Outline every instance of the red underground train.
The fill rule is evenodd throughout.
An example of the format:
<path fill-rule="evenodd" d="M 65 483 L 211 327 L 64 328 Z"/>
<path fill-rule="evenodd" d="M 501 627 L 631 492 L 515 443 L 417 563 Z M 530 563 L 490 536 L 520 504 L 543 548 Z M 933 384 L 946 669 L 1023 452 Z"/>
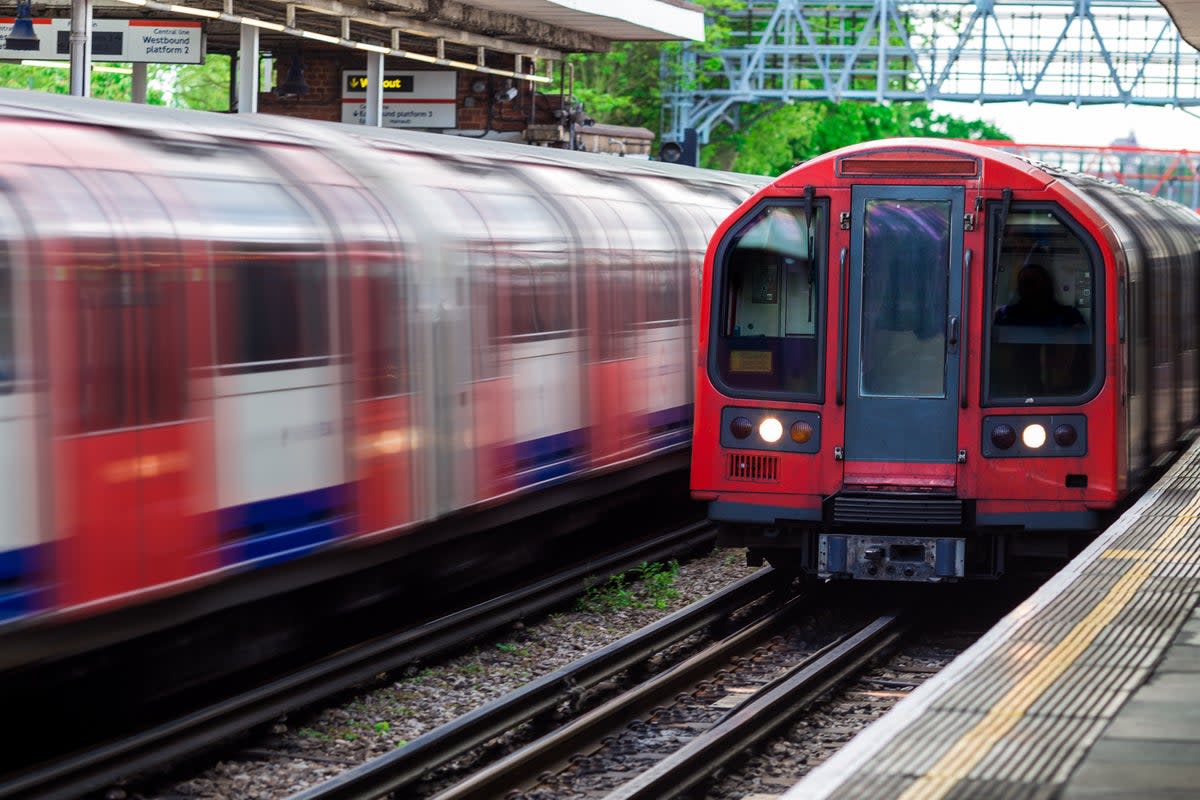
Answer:
<path fill-rule="evenodd" d="M 1200 218 L 1190 209 L 1120 186 L 972 144 L 910 139 L 860 144 L 805 162 L 758 192 L 721 225 L 709 245 L 703 278 L 691 489 L 706 502 L 723 544 L 748 547 L 750 556 L 823 578 L 934 581 L 1001 575 L 1021 556 L 1065 556 L 1151 479 L 1200 417 L 1200 316 L 1195 311 L 1200 265 Z"/>

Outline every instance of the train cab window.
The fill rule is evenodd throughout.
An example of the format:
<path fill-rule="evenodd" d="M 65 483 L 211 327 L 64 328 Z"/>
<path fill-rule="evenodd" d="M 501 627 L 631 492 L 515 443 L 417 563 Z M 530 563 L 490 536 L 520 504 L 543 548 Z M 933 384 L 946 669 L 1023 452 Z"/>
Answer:
<path fill-rule="evenodd" d="M 739 229 L 724 249 L 723 268 L 718 271 L 722 284 L 719 292 L 715 356 L 719 379 L 732 389 L 776 392 L 798 399 L 818 399 L 820 392 L 822 319 L 823 315 L 821 258 L 824 209 L 820 204 L 807 209 L 797 205 L 772 205 L 761 210 Z"/>
<path fill-rule="evenodd" d="M 988 337 L 985 393 L 990 403 L 1068 402 L 1090 393 L 1098 375 L 1098 315 L 1097 293 L 1103 280 L 1096 273 L 1097 260 L 1083 234 L 1067 223 L 1054 208 L 1015 206 L 1005 215 L 1000 208 L 992 208 L 991 225 Z"/>

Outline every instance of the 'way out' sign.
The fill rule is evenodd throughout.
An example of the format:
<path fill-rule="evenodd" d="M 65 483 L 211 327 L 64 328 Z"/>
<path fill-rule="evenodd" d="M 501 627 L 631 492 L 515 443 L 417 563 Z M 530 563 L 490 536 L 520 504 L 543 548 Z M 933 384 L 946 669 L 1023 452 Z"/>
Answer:
<path fill-rule="evenodd" d="M 385 71 L 383 79 L 383 126 L 395 128 L 456 128 L 457 73 L 451 71 Z M 343 71 L 342 121 L 348 123 L 361 123 L 365 116 L 367 77 L 366 71 Z"/>

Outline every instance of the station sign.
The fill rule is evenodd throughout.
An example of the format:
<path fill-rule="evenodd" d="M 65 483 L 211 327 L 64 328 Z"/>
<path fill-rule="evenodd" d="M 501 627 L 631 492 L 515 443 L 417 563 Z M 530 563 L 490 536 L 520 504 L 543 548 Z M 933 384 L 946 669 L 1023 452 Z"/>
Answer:
<path fill-rule="evenodd" d="M 391 128 L 454 128 L 457 124 L 457 73 L 452 71 L 385 71 L 383 75 L 383 126 Z M 367 90 L 367 73 L 363 71 L 344 71 L 342 82 L 342 122 L 361 124 L 365 118 Z"/>
<path fill-rule="evenodd" d="M 204 59 L 204 29 L 200 21 L 130 19 L 94 19 L 92 27 L 92 61 L 169 64 L 202 64 Z M 0 60 L 70 60 L 70 20 L 66 18 L 32 18 L 33 29 L 38 39 L 38 50 L 6 50 L 3 43 L 13 28 L 14 18 L 0 18 Z"/>

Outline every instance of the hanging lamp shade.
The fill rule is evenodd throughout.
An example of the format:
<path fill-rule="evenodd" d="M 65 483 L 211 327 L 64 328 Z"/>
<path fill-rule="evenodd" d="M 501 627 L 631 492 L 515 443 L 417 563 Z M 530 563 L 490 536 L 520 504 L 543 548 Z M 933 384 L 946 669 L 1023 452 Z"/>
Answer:
<path fill-rule="evenodd" d="M 277 97 L 294 97 L 308 95 L 311 87 L 305 82 L 303 65 L 300 55 L 296 55 L 292 61 L 285 79 L 276 89 Z"/>
<path fill-rule="evenodd" d="M 15 21 L 5 43 L 5 49 L 11 50 L 32 51 L 39 49 L 39 40 L 34 31 L 32 20 L 31 7 L 30 2 L 20 2 L 17 6 L 17 11 Z"/>

